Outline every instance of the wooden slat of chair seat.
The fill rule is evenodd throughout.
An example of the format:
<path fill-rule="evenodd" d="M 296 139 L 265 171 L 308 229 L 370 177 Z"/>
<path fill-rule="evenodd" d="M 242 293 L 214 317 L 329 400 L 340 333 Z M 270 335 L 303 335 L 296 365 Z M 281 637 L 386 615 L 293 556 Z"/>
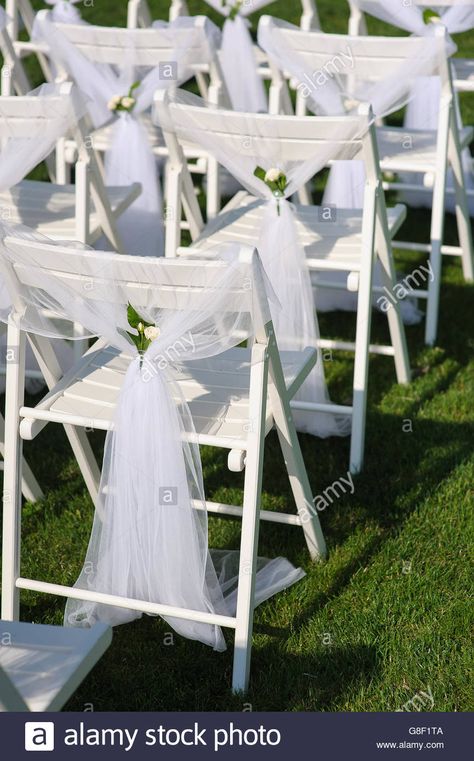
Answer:
<path fill-rule="evenodd" d="M 237 348 L 228 351 L 216 358 L 186 363 L 177 376 L 178 384 L 190 407 L 199 443 L 213 444 L 231 449 L 245 442 L 249 428 L 249 406 L 250 350 Z M 35 408 L 23 407 L 20 416 L 24 418 L 20 428 L 23 437 L 30 438 L 38 433 L 42 426 L 32 426 L 30 422 L 42 419 L 46 414 L 60 422 L 68 422 L 69 418 L 82 418 L 95 424 L 90 426 L 105 430 L 111 429 L 118 396 L 130 358 L 110 348 L 90 352 L 85 359 L 69 372 L 56 388 L 46 395 Z M 281 352 L 286 386 L 295 392 L 316 361 L 316 352 L 309 348 L 303 352 Z M 273 427 L 272 406 L 268 405 L 266 419 L 266 435 Z"/>
<path fill-rule="evenodd" d="M 326 260 L 331 263 L 331 270 L 337 265 L 344 271 L 358 271 L 360 267 L 360 253 L 362 230 L 362 214 L 353 210 L 337 209 L 337 221 L 330 223 L 322 223 L 318 215 L 319 211 L 318 207 L 312 206 L 295 205 L 298 236 L 307 256 L 309 267 L 321 265 Z M 192 246 L 178 249 L 179 255 L 189 255 L 190 252 L 201 253 L 201 247 L 205 250 L 211 245 L 233 241 L 245 242 L 251 245 L 257 238 L 262 225 L 263 203 L 246 193 L 238 193 L 238 199 L 231 203 L 213 220 L 204 229 Z M 393 237 L 405 219 L 406 209 L 402 204 L 387 210 L 390 233 Z"/>
<path fill-rule="evenodd" d="M 76 236 L 76 187 L 72 185 L 55 185 L 51 183 L 24 180 L 9 190 L 0 194 L 0 206 L 9 209 L 9 221 L 13 224 L 23 224 L 50 238 L 61 240 L 74 240 Z M 120 215 L 139 196 L 141 189 L 139 183 L 132 186 L 108 187 L 107 193 L 112 211 L 115 215 Z M 101 236 L 102 232 L 100 221 L 92 203 L 90 218 L 90 234 L 89 243 L 94 242 Z"/>
<path fill-rule="evenodd" d="M 437 136 L 435 131 L 422 131 L 403 128 L 382 127 L 377 129 L 377 137 L 381 166 L 384 171 L 430 172 L 436 170 L 437 148 L 436 142 Z M 461 148 L 464 148 L 470 144 L 474 134 L 474 127 L 465 127 L 460 130 L 460 140 Z"/>

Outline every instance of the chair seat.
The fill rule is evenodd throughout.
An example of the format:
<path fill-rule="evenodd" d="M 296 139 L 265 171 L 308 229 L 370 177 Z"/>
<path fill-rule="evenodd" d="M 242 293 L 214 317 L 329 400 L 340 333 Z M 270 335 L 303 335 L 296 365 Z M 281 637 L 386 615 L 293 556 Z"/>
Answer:
<path fill-rule="evenodd" d="M 453 58 L 452 61 L 454 71 L 453 72 L 453 78 L 455 87 L 459 89 L 465 89 L 470 91 L 474 90 L 474 59 Z"/>
<path fill-rule="evenodd" d="M 295 204 L 298 234 L 306 254 L 310 269 L 312 261 L 316 268 L 323 260 L 327 260 L 329 266 L 344 271 L 357 270 L 360 261 L 362 226 L 362 212 L 345 209 L 337 209 L 337 219 L 332 223 L 319 218 L 320 211 L 318 207 Z M 201 252 L 213 245 L 234 241 L 256 245 L 262 225 L 264 202 L 244 192 L 238 194 L 218 216 L 207 225 L 191 247 L 178 249 L 179 254 L 189 255 L 190 252 Z M 388 210 L 390 233 L 394 236 L 406 217 L 406 208 L 402 205 L 398 205 Z"/>
<path fill-rule="evenodd" d="M 436 131 L 413 130 L 402 128 L 381 127 L 377 129 L 377 139 L 382 171 L 405 172 L 432 172 L 436 170 Z M 470 126 L 460 129 L 460 136 L 461 148 L 468 146 L 472 139 L 474 131 Z"/>
<path fill-rule="evenodd" d="M 7 636 L 11 644 L 0 647 L 0 666 L 23 699 L 30 711 L 39 712 L 60 709 L 109 646 L 112 639 L 112 629 L 100 623 L 91 629 L 69 628 L 32 624 L 20 622 L 1 621 L 1 627 L 3 642 L 7 642 Z"/>
<path fill-rule="evenodd" d="M 76 240 L 76 190 L 74 185 L 57 185 L 51 183 L 25 180 L 17 184 L 11 189 L 0 194 L 0 205 L 8 208 L 10 213 L 9 220 L 12 224 L 23 224 L 46 236 L 56 240 Z M 129 186 L 106 188 L 113 213 L 117 215 L 126 209 L 140 194 L 140 184 Z M 90 242 L 97 240 L 102 233 L 98 215 L 92 205 L 90 220 Z"/>
<path fill-rule="evenodd" d="M 243 448 L 249 429 L 249 406 L 250 350 L 236 347 L 212 359 L 192 361 L 181 366 L 182 370 L 177 377 L 180 388 L 190 407 L 194 422 L 198 443 L 233 448 Z M 48 419 L 85 425 L 96 429 L 107 430 L 111 428 L 120 388 L 131 358 L 110 347 L 89 350 L 83 358 L 39 404 L 36 408 L 22 408 L 21 415 L 24 419 L 21 425 L 21 433 L 24 438 L 31 438 L 30 428 L 32 420 L 41 419 L 41 413 L 47 413 Z M 308 348 L 302 352 L 281 352 L 282 361 L 287 388 L 294 394 L 316 362 L 316 350 Z M 273 425 L 271 410 L 267 408 L 266 433 L 270 431 Z"/>

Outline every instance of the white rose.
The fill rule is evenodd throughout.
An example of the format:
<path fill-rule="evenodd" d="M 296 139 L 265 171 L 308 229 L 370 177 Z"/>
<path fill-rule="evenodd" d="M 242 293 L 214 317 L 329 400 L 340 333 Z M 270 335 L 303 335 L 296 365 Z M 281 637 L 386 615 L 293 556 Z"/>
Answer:
<path fill-rule="evenodd" d="M 108 105 L 108 109 L 112 111 L 116 110 L 116 108 L 120 105 L 121 101 L 121 97 L 122 96 L 116 95 L 109 100 Z"/>
<path fill-rule="evenodd" d="M 139 322 L 137 326 L 137 329 L 139 333 L 142 333 L 144 330 L 144 326 L 142 322 Z"/>
<path fill-rule="evenodd" d="M 348 98 L 344 100 L 344 105 L 346 109 L 346 110 L 350 111 L 356 108 L 360 105 L 361 101 L 352 98 Z"/>
<path fill-rule="evenodd" d="M 284 175 L 284 174 L 280 169 L 276 168 L 271 168 L 266 172 L 265 177 L 265 182 L 276 182 L 281 179 Z"/>
<path fill-rule="evenodd" d="M 124 96 L 121 100 L 121 104 L 123 108 L 128 109 L 132 108 L 135 105 L 136 101 L 133 97 L 128 96 Z"/>
<path fill-rule="evenodd" d="M 156 340 L 156 339 L 160 337 L 161 331 L 158 327 L 154 326 L 150 326 L 145 328 L 144 333 L 146 339 L 152 341 Z"/>

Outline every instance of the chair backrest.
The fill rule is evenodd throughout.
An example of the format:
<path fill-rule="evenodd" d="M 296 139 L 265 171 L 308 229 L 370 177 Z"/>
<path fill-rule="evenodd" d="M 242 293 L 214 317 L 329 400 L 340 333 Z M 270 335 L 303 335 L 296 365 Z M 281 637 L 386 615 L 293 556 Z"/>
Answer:
<path fill-rule="evenodd" d="M 10 253 L 7 260 L 0 251 L 0 266 L 7 281 L 15 310 L 20 315 L 25 314 L 27 304 L 30 324 L 41 324 L 43 320 L 40 307 L 35 317 L 35 291 L 44 291 L 43 276 L 58 289 L 70 295 L 69 304 L 77 297 L 83 303 L 96 301 L 125 306 L 130 302 L 136 308 L 186 310 L 190 312 L 201 309 L 212 300 L 212 287 L 230 265 L 228 261 L 212 258 L 170 259 L 125 255 L 66 247 L 33 239 L 6 237 L 3 243 Z M 221 313 L 248 311 L 252 316 L 256 335 L 262 336 L 262 330 L 270 319 L 261 272 L 255 264 L 259 255 L 252 247 L 241 245 L 236 252 L 239 262 L 235 279 L 235 288 L 230 288 L 227 298 L 221 308 Z M 70 321 L 77 319 L 66 308 L 57 310 L 55 316 Z"/>
<path fill-rule="evenodd" d="M 283 100 L 289 101 L 285 73 L 289 72 L 298 81 L 296 105 L 296 113 L 304 116 L 308 107 L 315 113 L 331 114 L 353 109 L 353 98 L 361 102 L 370 102 L 376 117 L 383 117 L 400 109 L 409 101 L 416 78 L 424 76 L 440 76 L 442 95 L 447 104 L 454 99 L 450 67 L 448 57 L 453 49 L 448 40 L 446 29 L 441 25 L 435 26 L 434 35 L 428 37 L 414 36 L 406 37 L 356 36 L 323 33 L 318 31 L 305 32 L 297 28 L 266 16 L 259 21 L 259 43 L 268 54 L 272 73 L 272 83 L 270 93 L 270 112 L 277 113 L 284 109 Z"/>
<path fill-rule="evenodd" d="M 137 29 L 130 29 L 119 27 L 96 26 L 88 24 L 67 24 L 61 23 L 58 28 L 77 49 L 87 58 L 95 63 L 104 63 L 112 65 L 123 65 L 127 49 L 133 50 L 133 61 L 136 66 L 154 66 L 174 60 L 176 48 L 170 37 L 161 28 Z M 208 20 L 203 16 L 195 16 L 194 21 L 195 30 L 202 30 L 202 34 L 193 35 L 192 44 L 196 46 L 193 57 L 196 61 L 207 62 L 209 55 L 209 43 L 205 28 Z M 49 11 L 41 11 L 38 15 L 40 21 L 48 16 Z"/>
<path fill-rule="evenodd" d="M 318 31 L 305 32 L 293 27 L 278 27 L 278 34 L 305 63 L 308 72 L 324 72 L 327 76 L 342 80 L 355 76 L 358 80 L 368 82 L 379 82 L 396 73 L 397 69 L 409 59 L 413 60 L 422 55 L 426 44 L 425 38 L 419 37 L 352 36 L 337 34 L 329 34 Z M 445 75 L 448 71 L 442 64 L 443 57 L 439 57 L 433 64 L 433 74 Z M 260 21 L 262 27 L 271 21 L 267 16 Z M 443 28 L 435 30 L 442 37 L 445 33 Z"/>
<path fill-rule="evenodd" d="M 58 120 L 62 120 L 65 107 L 73 107 L 71 100 L 71 91 L 74 86 L 70 83 L 64 83 L 56 96 L 48 96 L 48 99 L 33 95 L 2 97 L 1 102 L 2 106 L 0 116 L 0 139 L 13 138 L 40 138 L 48 133 Z"/>
<path fill-rule="evenodd" d="M 158 28 L 131 28 L 96 26 L 88 24 L 72 24 L 60 23 L 57 28 L 83 56 L 93 63 L 102 63 L 114 66 L 124 65 L 127 61 L 127 51 L 130 51 L 133 66 L 153 67 L 174 63 L 180 52 L 173 40 L 173 36 Z M 197 33 L 184 38 L 186 46 L 185 55 L 190 64 L 189 71 L 198 76 L 203 71 L 209 72 L 210 79 L 208 97 L 211 102 L 228 102 L 217 52 L 211 41 L 208 19 L 204 16 L 194 16 L 193 27 Z M 49 11 L 43 10 L 38 13 L 39 24 L 45 20 L 52 21 Z"/>
<path fill-rule="evenodd" d="M 259 143 L 268 147 L 270 152 L 274 147 L 290 162 L 304 161 L 308 156 L 316 153 L 319 146 L 323 153 L 325 145 L 341 146 L 347 142 L 343 139 L 339 140 L 333 137 L 342 131 L 337 127 L 352 122 L 361 126 L 360 116 L 348 117 L 310 117 L 296 118 L 292 116 L 273 116 L 266 114 L 256 114 L 251 117 L 259 127 L 254 134 L 249 134 L 248 118 L 249 114 L 218 109 L 175 103 L 157 93 L 155 101 L 158 114 L 163 103 L 167 109 L 176 130 L 187 127 L 190 114 L 199 124 L 199 129 L 208 134 L 210 143 L 214 133 L 223 145 L 228 139 L 229 149 L 237 136 L 248 140 L 254 145 Z M 351 159 L 360 149 L 360 142 L 351 142 L 346 144 L 345 158 Z"/>
<path fill-rule="evenodd" d="M 82 144 L 85 131 L 78 110 L 81 106 L 78 99 L 76 104 L 77 93 L 72 93 L 73 86 L 70 82 L 59 85 L 45 85 L 42 89 L 47 90 L 44 98 L 42 93 L 34 95 L 2 96 L 0 114 L 0 145 L 2 151 L 8 147 L 9 152 L 15 150 L 15 154 L 4 157 L 6 161 L 2 178 L 4 190 L 8 181 L 13 185 L 22 180 L 36 165 L 45 159 L 50 177 L 54 183 L 55 171 L 54 150 L 57 141 L 66 136 L 71 128 L 76 130 Z M 23 140 L 27 142 L 8 145 L 8 138 Z M 54 88 L 54 92 L 47 91 Z"/>

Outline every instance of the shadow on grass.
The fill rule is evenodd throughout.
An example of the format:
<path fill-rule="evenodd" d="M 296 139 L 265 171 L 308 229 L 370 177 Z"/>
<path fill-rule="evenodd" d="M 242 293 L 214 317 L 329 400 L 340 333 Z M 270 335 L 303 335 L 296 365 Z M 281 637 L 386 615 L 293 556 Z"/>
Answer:
<path fill-rule="evenodd" d="M 298 710 L 301 705 L 307 710 L 331 710 L 355 693 L 380 677 L 380 662 L 375 648 L 360 644 L 341 646 L 320 646 L 312 652 L 298 655 L 288 653 L 267 638 L 264 646 L 254 647 L 251 686 L 247 695 L 232 695 L 231 689 L 233 647 L 219 655 L 199 644 L 187 642 L 184 647 L 177 637 L 174 646 L 163 647 L 162 640 L 167 633 L 162 626 L 155 626 L 153 621 L 140 621 L 141 633 L 137 632 L 137 625 L 131 625 L 129 633 L 115 629 L 113 646 L 78 690 L 67 706 L 66 710 L 141 710 L 193 711 L 206 710 L 232 711 L 253 710 Z M 131 646 L 130 637 L 136 638 L 135 646 Z"/>

